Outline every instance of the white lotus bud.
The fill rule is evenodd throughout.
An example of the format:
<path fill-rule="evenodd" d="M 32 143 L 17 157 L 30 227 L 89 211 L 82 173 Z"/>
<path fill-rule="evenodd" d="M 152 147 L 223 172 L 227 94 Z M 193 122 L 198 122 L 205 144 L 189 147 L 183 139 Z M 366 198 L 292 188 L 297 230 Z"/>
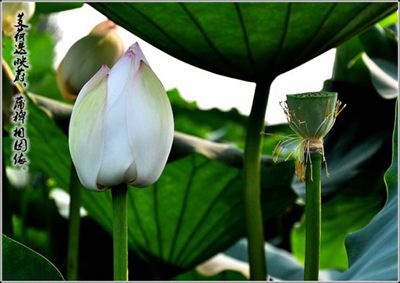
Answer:
<path fill-rule="evenodd" d="M 5 2 L 2 6 L 2 19 L 3 31 L 5 35 L 10 36 L 15 33 L 15 29 L 14 25 L 16 25 L 18 19 L 17 17 L 18 13 L 23 12 L 24 16 L 23 18 L 24 22 L 28 21 L 34 13 L 35 7 L 35 2 Z"/>
<path fill-rule="evenodd" d="M 99 69 L 102 65 L 106 65 L 112 67 L 123 54 L 124 50 L 123 42 L 117 32 L 117 28 L 116 24 L 109 20 L 107 20 L 95 26 L 88 35 L 80 39 L 72 45 L 65 56 L 62 60 L 57 69 L 57 83 L 62 95 L 69 100 L 74 100 L 84 85 Z"/>
<path fill-rule="evenodd" d="M 105 65 L 85 84 L 78 96 L 73 109 L 69 129 L 69 145 L 71 156 L 81 182 L 85 187 L 95 190 L 99 190 L 124 183 L 132 184 L 138 187 L 144 187 L 153 184 L 159 177 L 166 163 L 172 145 L 174 129 L 173 116 L 171 106 L 163 86 L 148 64 L 137 43 L 130 47 L 110 71 Z"/>

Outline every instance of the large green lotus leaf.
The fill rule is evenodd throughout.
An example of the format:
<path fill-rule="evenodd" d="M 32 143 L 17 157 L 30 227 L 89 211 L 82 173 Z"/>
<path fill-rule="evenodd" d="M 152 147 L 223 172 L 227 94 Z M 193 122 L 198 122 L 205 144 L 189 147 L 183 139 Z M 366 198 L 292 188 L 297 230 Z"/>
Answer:
<path fill-rule="evenodd" d="M 67 139 L 63 133 L 56 125 L 54 121 L 31 100 L 27 98 L 26 103 L 27 116 L 26 121 L 26 133 L 29 143 L 29 151 L 27 154 L 29 161 L 29 170 L 42 172 L 56 181 L 56 185 L 64 188 L 68 188 L 71 162 L 69 155 L 69 151 Z M 3 149 L 6 165 L 11 165 L 12 147 L 12 138 L 9 136 L 3 139 Z M 8 129 L 11 136 L 12 134 L 12 124 L 8 124 Z"/>
<path fill-rule="evenodd" d="M 345 245 L 345 239 L 347 234 L 354 232 L 365 226 L 374 216 L 382 206 L 382 197 L 379 191 L 369 192 L 369 189 L 363 186 L 365 195 L 354 195 L 354 193 L 347 194 L 343 193 L 336 196 L 322 205 L 322 233 L 321 242 L 320 265 L 320 269 L 335 268 L 341 270 L 346 270 L 348 266 L 347 255 Z M 299 262 L 304 263 L 305 249 L 305 216 L 302 221 L 292 229 L 291 236 L 291 244 L 292 252 Z"/>
<path fill-rule="evenodd" d="M 302 264 L 287 251 L 283 249 L 278 248 L 268 243 L 265 243 L 264 248 L 266 254 L 268 269 L 269 276 L 278 280 L 299 281 L 303 280 L 304 273 L 304 269 Z M 248 262 L 248 244 L 246 239 L 242 239 L 234 245 L 224 252 L 225 255 L 244 262 Z M 335 270 L 321 270 L 319 276 L 319 280 L 331 280 L 341 273 Z"/>
<path fill-rule="evenodd" d="M 398 23 L 398 11 L 395 12 L 383 19 L 378 23 L 381 27 L 385 28 L 393 25 L 397 25 Z"/>
<path fill-rule="evenodd" d="M 323 199 L 322 212 L 323 224 L 321 260 L 321 268 L 330 268 L 347 269 L 348 263 L 345 247 L 345 238 L 348 233 L 356 231 L 366 225 L 375 214 L 384 204 L 386 189 L 383 176 L 391 161 L 391 150 L 394 116 L 395 100 L 388 100 L 381 97 L 371 82 L 369 72 L 359 54 L 367 50 L 368 54 L 394 60 L 392 43 L 379 27 L 372 27 L 361 35 L 350 40 L 337 49 L 333 79 L 327 82 L 325 86 L 328 90 L 339 92 L 339 97 L 347 106 L 339 116 L 332 130 L 325 140 L 325 151 L 330 171 L 330 177 L 322 176 L 322 191 Z M 296 227 L 291 235 L 292 247 L 295 256 L 302 261 L 304 257 L 304 221 Z M 295 183 L 293 188 L 303 197 L 305 192 L 304 183 Z"/>
<path fill-rule="evenodd" d="M 219 273 L 212 276 L 207 276 L 200 273 L 195 270 L 192 270 L 185 273 L 181 274 L 174 278 L 174 280 L 179 281 L 244 281 L 248 279 L 245 276 L 239 272 L 230 270 L 223 271 Z"/>
<path fill-rule="evenodd" d="M 168 164 L 159 180 L 155 185 L 143 190 L 133 188 L 129 189 L 129 244 L 131 248 L 154 265 L 167 263 L 181 269 L 191 268 L 215 254 L 224 250 L 244 235 L 244 209 L 242 199 L 242 182 L 240 170 L 206 158 L 199 155 L 191 155 Z M 264 219 L 279 214 L 294 200 L 290 187 L 292 163 L 282 163 L 276 166 L 263 168 L 263 176 L 268 183 L 264 182 L 263 189 Z M 82 198 L 88 213 L 110 231 L 112 226 L 111 195 L 109 191 L 102 193 L 85 192 Z M 272 178 L 279 174 L 281 178 Z"/>
<path fill-rule="evenodd" d="M 243 138 L 246 134 L 246 129 L 248 118 L 240 113 L 234 108 L 225 112 L 215 108 L 207 110 L 198 109 L 196 102 L 189 103 L 183 99 L 177 89 L 168 90 L 168 96 L 172 105 L 174 116 L 175 130 L 213 141 L 234 144 L 243 150 L 244 146 L 244 140 Z M 274 148 L 281 138 L 292 133 L 292 131 L 286 123 L 278 125 L 266 126 L 264 132 L 271 134 L 263 141 L 263 154 L 272 155 Z"/>
<path fill-rule="evenodd" d="M 393 135 L 393 157 L 391 167 L 386 171 L 385 178 L 388 194 L 388 199 L 384 207 L 365 228 L 348 236 L 346 240 L 346 247 L 348 252 L 349 264 L 349 269 L 337 279 L 342 280 L 398 280 L 398 185 L 398 124 L 396 119 L 396 123 Z"/>
<path fill-rule="evenodd" d="M 398 85 L 397 81 L 398 75 L 398 66 L 397 68 L 398 60 L 398 38 L 395 32 L 388 28 L 383 28 L 379 25 L 374 25 L 376 26 L 371 28 L 359 36 L 362 45 L 365 51 L 361 56 L 366 69 L 369 71 L 372 83 L 377 92 L 384 98 L 391 99 L 398 96 Z"/>
<path fill-rule="evenodd" d="M 342 45 L 337 49 L 337 53 L 333 76 L 335 80 L 363 86 L 370 89 L 374 89 L 385 98 L 394 98 L 397 93 L 397 52 L 398 40 L 393 31 L 388 28 L 383 29 L 380 25 L 375 25 L 364 32 L 359 36 L 354 38 Z"/>
<path fill-rule="evenodd" d="M 188 63 L 219 74 L 250 81 L 256 81 L 274 77 L 305 62 L 329 49 L 338 45 L 395 10 L 397 6 L 395 3 L 102 3 L 91 3 L 91 5 L 113 21 L 169 54 Z"/>
<path fill-rule="evenodd" d="M 55 281 L 64 280 L 61 274 L 53 264 L 44 257 L 31 249 L 4 235 L 2 237 L 2 261 L 3 279 L 7 280 L 30 281 L 35 280 L 48 281 L 50 280 Z"/>
<path fill-rule="evenodd" d="M 364 54 L 363 55 L 363 62 L 367 65 L 370 72 L 372 81 L 375 87 L 381 96 L 385 98 L 390 99 L 394 98 L 398 96 L 398 85 L 397 81 L 398 75 L 398 71 L 397 64 L 393 64 L 392 62 L 378 58 L 371 58 Z"/>
<path fill-rule="evenodd" d="M 189 269 L 204 260 L 228 247 L 244 235 L 244 210 L 242 200 L 242 172 L 237 168 L 194 154 L 168 163 L 159 181 L 145 190 L 129 188 L 129 241 L 130 249 L 154 266 L 167 264 L 178 269 Z M 44 173 L 55 180 L 56 184 L 61 188 L 68 189 L 70 168 L 71 164 L 68 147 L 67 138 L 50 117 L 30 101 L 28 107 L 29 113 L 27 131 L 30 142 L 30 150 L 28 156 L 30 160 L 30 168 Z M 294 202 L 295 196 L 290 187 L 293 169 L 293 162 L 263 165 L 263 201 L 265 218 L 281 214 L 284 209 Z M 82 203 L 91 217 L 111 232 L 112 223 L 111 192 L 97 193 L 82 189 Z M 5 158 L 10 159 L 11 138 L 7 137 L 4 144 Z"/>
<path fill-rule="evenodd" d="M 378 179 L 383 192 L 384 191 L 383 174 L 390 164 L 391 160 L 391 138 L 394 121 L 395 100 L 388 100 L 381 97 L 373 85 L 369 72 L 360 55 L 367 50 L 367 54 L 374 57 L 391 58 L 397 65 L 397 56 L 393 56 L 393 41 L 387 39 L 387 35 L 383 33 L 380 27 L 372 27 L 361 35 L 353 38 L 340 46 L 337 50 L 334 67 L 333 78 L 325 82 L 324 90 L 338 92 L 338 98 L 347 106 L 337 118 L 335 124 L 325 140 L 325 150 L 330 176 L 322 175 L 322 195 L 326 197 L 333 195 L 336 191 L 351 187 L 350 182 L 361 185 L 357 186 L 362 190 L 363 184 L 375 184 Z M 293 186 L 300 196 L 304 196 L 304 184 L 297 184 Z M 366 48 L 366 42 L 368 42 L 368 48 Z"/>
<path fill-rule="evenodd" d="M 393 152 L 391 165 L 385 174 L 385 180 L 387 187 L 388 199 L 382 210 L 373 218 L 369 224 L 362 229 L 346 237 L 346 246 L 348 257 L 349 269 L 343 273 L 336 270 L 326 270 L 320 271 L 320 280 L 341 280 L 364 281 L 369 280 L 378 281 L 394 281 L 398 279 L 398 193 L 398 133 L 397 116 L 396 123 L 393 135 Z M 278 249 L 266 243 L 265 248 L 268 259 L 268 266 L 269 274 L 282 280 L 294 280 L 299 281 L 303 280 L 304 271 L 302 266 L 299 261 L 286 251 Z M 246 241 L 240 241 L 225 252 L 228 255 L 243 261 L 247 261 L 247 245 Z M 348 215 L 343 215 L 342 220 L 346 223 Z"/>
<path fill-rule="evenodd" d="M 245 134 L 246 126 L 246 117 L 241 115 L 237 109 L 232 109 L 226 112 L 223 112 L 215 108 L 207 110 L 199 109 L 196 102 L 188 102 L 183 99 L 177 89 L 173 89 L 167 92 L 173 109 L 175 130 L 206 139 L 219 142 L 226 141 L 233 142 L 242 141 Z"/>
<path fill-rule="evenodd" d="M 35 13 L 36 14 L 48 14 L 57 12 L 61 12 L 67 10 L 78 8 L 82 7 L 83 3 L 46 3 L 36 2 Z"/>

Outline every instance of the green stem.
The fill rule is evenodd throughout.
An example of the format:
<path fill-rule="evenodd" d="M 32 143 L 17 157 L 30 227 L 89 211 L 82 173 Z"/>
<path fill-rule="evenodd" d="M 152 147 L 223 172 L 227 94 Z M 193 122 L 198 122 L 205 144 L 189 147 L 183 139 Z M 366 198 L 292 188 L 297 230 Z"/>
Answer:
<path fill-rule="evenodd" d="M 119 281 L 128 281 L 128 239 L 127 212 L 127 184 L 123 184 L 111 188 L 112 193 L 113 213 L 113 233 L 114 255 L 114 280 Z"/>
<path fill-rule="evenodd" d="M 28 211 L 30 198 L 32 197 L 32 189 L 30 185 L 27 185 L 22 195 L 21 200 L 21 213 L 20 211 L 21 219 L 21 242 L 26 243 L 27 239 L 27 230 L 28 226 L 26 222 L 27 222 Z"/>
<path fill-rule="evenodd" d="M 263 221 L 262 216 L 260 196 L 260 190 L 261 152 L 263 135 L 260 133 L 263 131 L 265 115 L 268 98 L 270 83 L 257 83 L 247 129 L 247 134 L 244 155 L 244 174 L 245 178 L 244 191 L 244 198 L 246 222 L 246 229 L 248 241 L 248 250 L 250 269 L 250 280 L 266 280 L 267 276 L 267 269 L 264 245 Z"/>
<path fill-rule="evenodd" d="M 321 239 L 321 167 L 322 157 L 320 153 L 316 152 L 317 153 L 311 153 L 311 165 L 307 163 L 306 174 L 306 240 L 305 263 L 304 280 L 318 280 L 319 268 L 320 243 Z"/>
<path fill-rule="evenodd" d="M 13 213 L 12 209 L 13 197 L 12 193 L 13 187 L 12 189 L 10 185 L 7 177 L 6 174 L 4 158 L 4 153 L 3 156 L 2 165 L 2 169 L 3 183 L 2 181 L 3 189 L 2 194 L 3 220 L 3 233 L 8 236 L 10 237 L 14 237 L 13 232 L 12 217 Z"/>
<path fill-rule="evenodd" d="M 78 265 L 79 251 L 80 217 L 80 183 L 74 166 L 71 164 L 70 189 L 70 196 L 69 219 L 69 226 L 68 243 L 67 266 L 67 279 L 71 281 L 76 281 L 78 277 Z"/>

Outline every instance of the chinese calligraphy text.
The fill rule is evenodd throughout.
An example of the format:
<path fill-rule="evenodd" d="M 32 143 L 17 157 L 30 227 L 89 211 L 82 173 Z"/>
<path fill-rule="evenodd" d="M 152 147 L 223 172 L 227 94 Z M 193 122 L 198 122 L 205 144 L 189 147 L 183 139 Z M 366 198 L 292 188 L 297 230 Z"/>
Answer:
<path fill-rule="evenodd" d="M 30 163 L 27 157 L 27 153 L 29 150 L 29 140 L 28 140 L 25 128 L 27 115 L 26 108 L 26 98 L 21 94 L 19 94 L 14 97 L 12 107 L 12 112 L 11 121 L 14 126 L 11 132 L 12 134 L 12 154 L 11 161 L 14 167 L 24 167 Z"/>
<path fill-rule="evenodd" d="M 15 74 L 14 83 L 19 82 L 25 87 L 27 87 L 26 69 L 29 69 L 28 57 L 27 47 L 26 49 L 25 40 L 27 35 L 26 30 L 30 27 L 24 23 L 23 19 L 24 15 L 24 11 L 17 14 L 17 22 L 14 26 L 16 30 L 14 37 L 14 50 L 13 55 L 15 56 L 13 62 L 15 69 Z"/>

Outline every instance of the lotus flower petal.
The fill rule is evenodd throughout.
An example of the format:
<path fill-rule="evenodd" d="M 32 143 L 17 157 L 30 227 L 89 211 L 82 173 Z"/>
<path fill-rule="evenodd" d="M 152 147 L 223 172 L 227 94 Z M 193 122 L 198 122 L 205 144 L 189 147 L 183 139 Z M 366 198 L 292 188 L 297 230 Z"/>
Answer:
<path fill-rule="evenodd" d="M 154 73 L 146 63 L 141 61 L 139 69 L 132 84 L 134 95 L 128 96 L 127 111 L 127 117 L 128 121 L 133 121 L 128 123 L 128 131 L 130 146 L 135 158 L 137 174 L 137 178 L 132 184 L 139 187 L 147 186 L 155 182 L 159 177 L 166 163 L 172 145 L 174 128 L 173 116 L 171 107 L 167 96 L 163 86 Z M 128 105 L 135 105 L 135 111 L 129 111 Z"/>
<path fill-rule="evenodd" d="M 136 169 L 130 165 L 134 162 L 134 157 L 128 142 L 129 137 L 127 130 L 128 126 L 127 115 L 127 110 L 132 111 L 136 111 L 135 106 L 128 103 L 128 97 L 134 95 L 132 86 L 133 80 L 137 67 L 132 62 L 132 54 L 126 52 L 111 70 L 108 81 L 108 86 L 107 117 L 105 125 L 105 142 L 103 162 L 98 175 L 98 183 L 107 186 L 119 184 L 127 181 L 125 172 L 130 168 L 135 175 L 130 178 L 136 178 Z M 129 123 L 134 123 L 134 121 L 129 121 Z"/>
<path fill-rule="evenodd" d="M 158 179 L 166 163 L 172 145 L 174 129 L 172 109 L 163 86 L 148 64 L 138 45 L 134 43 L 109 72 L 104 68 L 84 86 L 76 102 L 70 124 L 70 151 L 80 179 L 83 185 L 91 189 L 100 190 L 105 187 L 115 186 L 124 183 L 129 183 L 139 187 L 151 185 Z"/>
<path fill-rule="evenodd" d="M 72 112 L 69 128 L 69 145 L 71 156 L 81 182 L 85 187 L 94 190 L 99 190 L 97 183 L 97 175 L 100 168 L 103 156 L 105 124 L 107 100 L 107 78 L 109 70 L 107 66 L 103 66 L 85 85 L 80 92 Z"/>

